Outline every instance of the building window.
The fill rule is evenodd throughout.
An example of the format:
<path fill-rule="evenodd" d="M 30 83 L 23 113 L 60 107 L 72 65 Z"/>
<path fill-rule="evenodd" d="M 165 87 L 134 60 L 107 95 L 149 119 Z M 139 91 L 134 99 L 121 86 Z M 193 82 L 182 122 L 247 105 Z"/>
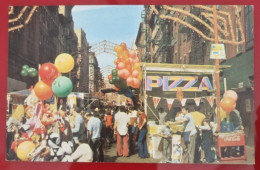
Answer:
<path fill-rule="evenodd" d="M 252 48 L 253 46 L 253 38 L 254 40 L 253 29 L 254 25 L 253 20 L 253 7 L 252 5 L 249 5 L 245 6 L 245 23 L 246 27 L 245 31 L 246 37 L 246 49 Z"/>

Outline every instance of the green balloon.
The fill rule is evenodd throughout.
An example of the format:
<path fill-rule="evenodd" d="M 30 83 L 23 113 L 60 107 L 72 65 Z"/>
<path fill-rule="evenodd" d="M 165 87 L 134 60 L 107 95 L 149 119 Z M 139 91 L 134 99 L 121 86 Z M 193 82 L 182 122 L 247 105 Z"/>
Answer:
<path fill-rule="evenodd" d="M 31 77 L 35 77 L 37 74 L 37 70 L 34 68 L 30 68 L 26 71 L 28 71 L 28 75 Z"/>
<path fill-rule="evenodd" d="M 73 88 L 73 86 L 72 81 L 68 78 L 64 76 L 59 76 L 61 77 L 56 78 L 52 84 L 52 89 L 54 94 L 59 97 L 65 97 L 70 94 Z"/>
<path fill-rule="evenodd" d="M 117 69 L 113 69 L 112 71 L 112 75 L 115 76 L 117 76 L 118 70 Z"/>
<path fill-rule="evenodd" d="M 22 69 L 20 74 L 22 74 L 20 75 L 24 77 L 28 76 L 28 71 L 26 69 Z"/>
<path fill-rule="evenodd" d="M 114 84 L 114 82 L 111 78 L 109 81 L 110 84 Z"/>
<path fill-rule="evenodd" d="M 34 68 L 30 71 L 32 72 L 29 72 L 29 76 L 32 77 L 34 77 L 38 75 L 38 71 Z"/>
<path fill-rule="evenodd" d="M 26 70 L 30 68 L 28 65 L 23 65 L 22 68 L 24 70 Z"/>
<path fill-rule="evenodd" d="M 118 76 L 116 76 L 115 79 L 115 81 L 119 82 L 120 81 L 120 77 Z"/>
<path fill-rule="evenodd" d="M 116 82 L 116 76 L 113 76 L 112 78 L 113 82 Z"/>

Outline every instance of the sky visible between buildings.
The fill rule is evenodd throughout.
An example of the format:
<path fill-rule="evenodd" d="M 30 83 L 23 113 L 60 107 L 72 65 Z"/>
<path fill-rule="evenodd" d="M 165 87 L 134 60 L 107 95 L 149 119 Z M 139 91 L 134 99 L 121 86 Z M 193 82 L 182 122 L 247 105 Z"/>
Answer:
<path fill-rule="evenodd" d="M 78 6 L 74 6 L 72 12 L 74 23 L 74 29 L 81 28 L 85 31 L 87 40 L 91 46 L 104 40 L 114 43 L 119 44 L 123 42 L 128 46 L 126 47 L 131 48 L 134 40 L 136 39 L 139 27 L 139 25 L 142 20 L 141 16 L 141 12 L 145 7 L 142 5 L 82 5 Z M 116 56 L 106 53 L 102 53 L 104 54 L 96 55 L 99 63 L 99 67 L 102 68 L 108 65 L 115 66 L 114 63 Z"/>

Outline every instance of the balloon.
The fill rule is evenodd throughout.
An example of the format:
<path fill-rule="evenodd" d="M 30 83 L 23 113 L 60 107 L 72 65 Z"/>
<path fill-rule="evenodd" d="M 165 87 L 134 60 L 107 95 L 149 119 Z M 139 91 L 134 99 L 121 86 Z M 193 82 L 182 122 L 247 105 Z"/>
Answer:
<path fill-rule="evenodd" d="M 222 121 L 224 118 L 226 118 L 227 114 L 226 111 L 224 111 L 220 106 L 220 116 Z M 217 108 L 215 108 L 215 112 L 217 115 Z"/>
<path fill-rule="evenodd" d="M 23 65 L 22 68 L 24 70 L 26 70 L 30 68 L 28 65 Z"/>
<path fill-rule="evenodd" d="M 133 63 L 139 63 L 139 58 L 137 58 L 133 60 Z"/>
<path fill-rule="evenodd" d="M 139 72 L 137 70 L 133 70 L 132 75 L 134 77 L 138 77 L 139 76 Z"/>
<path fill-rule="evenodd" d="M 114 61 L 115 66 L 116 65 L 118 64 L 118 60 L 116 58 Z"/>
<path fill-rule="evenodd" d="M 113 79 L 110 79 L 109 82 L 110 84 L 114 84 L 114 83 Z"/>
<path fill-rule="evenodd" d="M 40 82 L 37 82 L 34 88 L 35 94 L 40 100 L 46 100 L 52 97 L 53 93 L 53 92 L 50 86 L 49 86 L 42 81 L 38 81 Z"/>
<path fill-rule="evenodd" d="M 133 59 L 135 59 L 137 56 L 135 51 L 134 50 L 130 50 L 132 51 L 129 51 L 129 57 Z"/>
<path fill-rule="evenodd" d="M 63 54 L 59 54 L 56 58 L 55 61 L 55 65 L 59 71 L 59 72 L 63 73 L 67 73 L 71 71 L 74 67 L 74 61 L 73 57 L 69 54 L 65 53 L 61 53 Z"/>
<path fill-rule="evenodd" d="M 126 50 L 127 48 L 126 44 L 122 42 L 120 45 L 120 47 L 123 49 L 121 50 Z"/>
<path fill-rule="evenodd" d="M 223 96 L 223 98 L 229 97 L 234 99 L 236 102 L 238 98 L 238 96 L 236 92 L 232 90 L 229 90 L 225 92 Z"/>
<path fill-rule="evenodd" d="M 133 77 L 128 77 L 126 80 L 128 86 L 131 86 L 133 82 Z"/>
<path fill-rule="evenodd" d="M 54 80 L 58 77 L 59 73 L 58 69 L 57 68 L 54 64 L 50 63 L 46 63 L 42 65 L 39 70 L 39 74 L 43 82 L 44 82 L 49 85 L 51 85 Z"/>
<path fill-rule="evenodd" d="M 111 73 L 109 76 L 108 74 L 108 79 L 109 81 L 112 77 Z"/>
<path fill-rule="evenodd" d="M 225 97 L 227 98 L 223 98 L 220 103 L 220 107 L 225 111 L 229 113 L 230 112 L 234 110 L 236 106 L 236 103 L 234 99 L 229 97 Z"/>
<path fill-rule="evenodd" d="M 36 147 L 36 145 L 31 141 L 25 141 L 23 142 L 18 145 L 17 152 L 17 157 L 22 161 L 30 161 L 30 159 L 29 155 Z"/>
<path fill-rule="evenodd" d="M 38 71 L 34 68 L 29 68 L 28 70 L 28 74 L 30 77 L 34 77 L 38 75 Z"/>
<path fill-rule="evenodd" d="M 140 87 L 140 83 L 141 83 L 139 79 L 135 78 L 133 78 L 133 87 L 135 88 L 139 88 Z"/>
<path fill-rule="evenodd" d="M 119 91 L 119 88 L 118 87 L 114 87 L 115 91 Z"/>
<path fill-rule="evenodd" d="M 121 49 L 121 46 L 115 46 L 114 49 L 114 51 L 118 53 Z"/>
<path fill-rule="evenodd" d="M 129 78 L 130 72 L 126 69 L 122 69 L 123 73 L 123 77 L 121 78 L 127 79 L 128 76 Z"/>
<path fill-rule="evenodd" d="M 22 74 L 20 75 L 24 77 L 28 76 L 28 71 L 26 69 L 22 69 L 20 74 Z"/>
<path fill-rule="evenodd" d="M 141 68 L 141 64 L 139 63 L 135 63 L 133 67 L 134 70 L 140 70 Z"/>
<path fill-rule="evenodd" d="M 120 70 L 124 68 L 125 66 L 126 65 L 122 62 L 119 62 L 117 66 L 118 69 Z"/>
<path fill-rule="evenodd" d="M 142 80 L 143 76 L 142 77 L 142 73 L 139 73 L 138 78 L 140 80 Z"/>
<path fill-rule="evenodd" d="M 59 76 L 61 77 L 56 78 L 52 84 L 52 89 L 54 94 L 59 97 L 65 97 L 70 94 L 73 88 L 73 86 L 72 82 L 69 78 L 64 76 Z"/>
<path fill-rule="evenodd" d="M 122 70 L 118 70 L 118 76 L 122 78 L 124 77 L 124 71 Z"/>
<path fill-rule="evenodd" d="M 120 77 L 119 76 L 115 76 L 115 81 L 120 81 Z"/>
<path fill-rule="evenodd" d="M 115 76 L 117 75 L 118 71 L 117 69 L 113 69 L 112 71 L 112 75 Z"/>

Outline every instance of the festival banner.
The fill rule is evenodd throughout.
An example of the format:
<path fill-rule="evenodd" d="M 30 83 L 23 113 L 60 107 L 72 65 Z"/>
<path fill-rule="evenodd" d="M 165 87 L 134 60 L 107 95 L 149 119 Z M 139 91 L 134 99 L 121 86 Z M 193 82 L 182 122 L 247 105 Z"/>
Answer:
<path fill-rule="evenodd" d="M 194 98 L 194 100 L 196 104 L 197 107 L 198 105 L 199 107 L 200 103 L 201 98 Z"/>
<path fill-rule="evenodd" d="M 183 106 L 185 106 L 187 99 L 182 99 L 181 104 Z"/>
<path fill-rule="evenodd" d="M 173 98 L 169 99 L 167 97 L 166 100 L 168 105 L 168 109 L 171 110 L 172 105 L 174 101 L 174 99 Z"/>
<path fill-rule="evenodd" d="M 159 97 L 153 97 L 153 101 L 155 109 L 156 109 L 158 105 L 161 98 Z"/>
<path fill-rule="evenodd" d="M 214 97 L 212 96 L 208 96 L 207 99 L 211 107 L 213 107 L 214 101 Z"/>

